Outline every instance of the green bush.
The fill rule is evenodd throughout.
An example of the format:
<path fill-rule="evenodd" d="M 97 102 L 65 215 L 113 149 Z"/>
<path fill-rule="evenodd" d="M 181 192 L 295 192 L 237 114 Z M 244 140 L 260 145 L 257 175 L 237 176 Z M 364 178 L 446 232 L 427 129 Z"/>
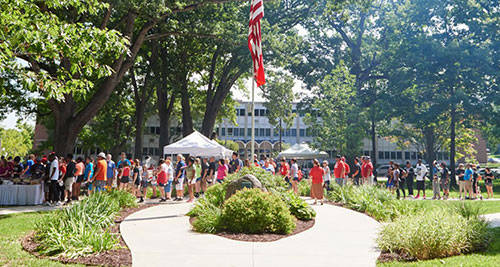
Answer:
<path fill-rule="evenodd" d="M 137 207 L 136 197 L 131 194 L 128 192 L 121 190 L 112 190 L 109 192 L 109 196 L 114 200 L 118 201 L 119 206 L 120 208 L 124 208 Z"/>
<path fill-rule="evenodd" d="M 288 191 L 281 194 L 281 196 L 282 200 L 286 203 L 292 215 L 294 215 L 297 219 L 302 220 L 309 220 L 313 219 L 316 215 L 316 212 L 301 198 L 292 192 Z"/>
<path fill-rule="evenodd" d="M 119 191 L 106 192 L 93 194 L 68 208 L 57 210 L 36 223 L 35 230 L 36 232 L 35 237 L 39 244 L 38 250 L 41 254 L 50 256 L 59 254 L 71 258 L 112 249 L 118 245 L 119 241 L 118 236 L 105 230 L 114 223 L 115 217 L 122 207 L 130 207 L 135 206 L 135 199 L 130 193 Z"/>
<path fill-rule="evenodd" d="M 302 179 L 298 184 L 298 194 L 301 196 L 309 197 L 310 196 L 311 186 L 311 180 L 309 179 Z"/>
<path fill-rule="evenodd" d="M 231 196 L 224 204 L 221 220 L 222 223 L 221 228 L 229 232 L 254 234 L 267 233 L 288 234 L 292 232 L 296 227 L 294 218 L 285 204 L 279 197 L 273 194 L 263 192 L 259 189 L 244 189 Z"/>
<path fill-rule="evenodd" d="M 221 209 L 225 199 L 225 191 L 223 185 L 219 184 L 214 185 L 208 188 L 204 198 L 200 198 L 195 204 L 193 208 L 189 211 L 187 215 L 191 217 L 201 216 L 206 211 L 210 212 L 214 207 Z"/>
<path fill-rule="evenodd" d="M 383 251 L 405 254 L 419 260 L 446 257 L 476 251 L 484 248 L 489 239 L 486 222 L 478 217 L 465 218 L 455 210 L 433 209 L 429 211 L 398 218 L 395 221 L 384 226 L 378 236 L 377 241 L 379 248 Z"/>

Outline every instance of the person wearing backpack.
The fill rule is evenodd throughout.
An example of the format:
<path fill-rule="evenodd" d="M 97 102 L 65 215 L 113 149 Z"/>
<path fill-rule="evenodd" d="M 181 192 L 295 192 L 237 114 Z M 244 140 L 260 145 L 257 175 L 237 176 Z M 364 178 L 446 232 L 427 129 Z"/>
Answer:
<path fill-rule="evenodd" d="M 443 191 L 443 199 L 445 200 L 449 198 L 449 192 L 450 182 L 449 171 L 447 167 L 445 162 L 441 162 L 440 167 L 441 165 L 440 176 L 441 174 L 440 185 Z"/>
<path fill-rule="evenodd" d="M 64 178 L 64 198 L 66 199 L 66 203 L 70 203 L 72 198 L 72 193 L 73 185 L 75 182 L 76 163 L 73 159 L 73 155 L 71 154 L 67 154 L 66 159 L 67 164 L 66 167 L 66 172 Z"/>

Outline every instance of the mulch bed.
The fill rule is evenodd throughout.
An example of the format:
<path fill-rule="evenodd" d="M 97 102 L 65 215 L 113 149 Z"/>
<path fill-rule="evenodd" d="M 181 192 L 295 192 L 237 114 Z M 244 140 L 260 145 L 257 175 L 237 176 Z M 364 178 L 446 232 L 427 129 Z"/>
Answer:
<path fill-rule="evenodd" d="M 395 261 L 406 262 L 416 261 L 416 259 L 406 254 L 402 254 L 386 252 L 381 252 L 381 253 L 378 258 L 378 262 L 380 262 L 382 263 Z"/>
<path fill-rule="evenodd" d="M 49 259 L 67 264 L 68 263 L 101 266 L 132 266 L 132 256 L 128 247 L 120 234 L 120 223 L 129 215 L 136 212 L 160 204 L 144 204 L 134 208 L 128 208 L 121 210 L 115 220 L 115 224 L 110 227 L 109 229 L 111 233 L 116 233 L 120 235 L 119 248 L 100 253 L 92 254 L 76 258 L 69 258 L 61 256 L 53 257 L 42 255 L 36 251 L 39 245 L 34 238 L 34 231 L 21 240 L 21 243 L 24 250 L 39 258 Z"/>
<path fill-rule="evenodd" d="M 296 220 L 296 227 L 294 231 L 290 234 L 285 235 L 277 234 L 266 233 L 262 234 L 253 234 L 235 233 L 222 232 L 214 234 L 216 235 L 230 239 L 241 241 L 252 242 L 271 242 L 300 233 L 313 227 L 315 223 L 315 219 L 314 219 L 308 221 Z M 192 223 L 196 218 L 189 218 L 189 222 Z"/>

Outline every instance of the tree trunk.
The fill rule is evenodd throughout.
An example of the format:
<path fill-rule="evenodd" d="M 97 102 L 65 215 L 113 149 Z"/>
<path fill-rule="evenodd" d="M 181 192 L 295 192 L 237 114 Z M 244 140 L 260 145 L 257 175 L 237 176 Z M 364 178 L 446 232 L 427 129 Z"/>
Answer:
<path fill-rule="evenodd" d="M 159 119 L 160 130 L 159 141 L 159 149 L 161 154 L 163 155 L 163 147 L 170 143 L 170 119 L 176 97 L 173 91 L 170 97 L 170 102 L 169 99 L 167 89 L 159 85 L 156 90 L 157 98 L 157 104 Z"/>
<path fill-rule="evenodd" d="M 143 138 L 144 128 L 144 122 L 145 104 L 141 101 L 136 101 L 135 119 L 135 125 L 136 129 L 135 136 L 134 153 L 134 157 L 138 159 L 142 159 Z"/>
<path fill-rule="evenodd" d="M 181 91 L 181 95 L 182 115 L 183 135 L 184 137 L 194 132 L 192 113 L 191 115 L 190 96 L 188 86 L 188 77 L 187 72 L 186 74 L 183 78 Z"/>
<path fill-rule="evenodd" d="M 377 157 L 376 159 L 377 153 L 377 143 L 376 130 L 375 115 L 373 110 L 374 108 L 372 105 L 371 127 L 371 141 L 372 145 L 371 160 L 373 164 L 374 168 L 377 164 Z"/>
<path fill-rule="evenodd" d="M 453 101 L 451 109 L 450 136 L 450 160 L 451 182 L 450 184 L 453 188 L 457 188 L 457 182 L 455 177 L 456 173 L 455 159 L 456 151 L 456 107 L 454 102 Z"/>
<path fill-rule="evenodd" d="M 279 125 L 279 147 L 280 151 L 278 152 L 282 152 L 282 118 L 280 118 Z"/>
<path fill-rule="evenodd" d="M 429 165 L 430 171 L 429 169 L 430 175 L 430 177 L 431 181 L 434 174 L 433 171 L 432 164 L 436 157 L 435 158 L 435 153 L 434 149 L 435 145 L 435 135 L 434 128 L 432 127 L 425 127 L 423 130 L 425 142 L 426 155 L 425 159 Z"/>

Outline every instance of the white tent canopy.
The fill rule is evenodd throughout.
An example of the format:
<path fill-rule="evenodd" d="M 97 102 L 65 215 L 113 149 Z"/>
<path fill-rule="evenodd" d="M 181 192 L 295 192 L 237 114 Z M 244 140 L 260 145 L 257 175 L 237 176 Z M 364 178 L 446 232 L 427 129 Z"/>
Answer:
<path fill-rule="evenodd" d="M 305 143 L 300 143 L 302 144 L 295 144 L 288 149 L 284 151 L 281 152 L 278 156 L 278 158 L 286 157 L 287 158 L 308 159 L 321 158 L 325 158 L 329 155 L 325 152 L 314 149 L 312 149 L 309 145 Z"/>
<path fill-rule="evenodd" d="M 188 154 L 192 156 L 209 157 L 209 156 L 220 157 L 230 157 L 233 151 L 230 150 L 219 144 L 215 141 L 208 138 L 202 134 L 195 130 L 194 132 L 180 140 L 174 143 L 168 145 L 164 147 L 163 153 L 164 155 L 175 154 Z"/>

